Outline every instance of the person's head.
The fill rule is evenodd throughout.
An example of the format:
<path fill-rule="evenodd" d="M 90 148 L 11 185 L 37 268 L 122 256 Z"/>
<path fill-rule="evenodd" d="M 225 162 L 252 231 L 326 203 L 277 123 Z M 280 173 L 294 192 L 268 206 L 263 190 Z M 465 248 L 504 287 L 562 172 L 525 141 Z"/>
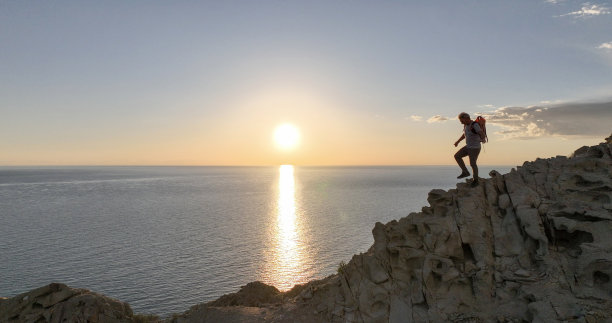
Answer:
<path fill-rule="evenodd" d="M 467 113 L 463 112 L 458 115 L 458 117 L 459 121 L 463 124 L 465 124 L 469 123 L 470 119 L 470 115 Z"/>

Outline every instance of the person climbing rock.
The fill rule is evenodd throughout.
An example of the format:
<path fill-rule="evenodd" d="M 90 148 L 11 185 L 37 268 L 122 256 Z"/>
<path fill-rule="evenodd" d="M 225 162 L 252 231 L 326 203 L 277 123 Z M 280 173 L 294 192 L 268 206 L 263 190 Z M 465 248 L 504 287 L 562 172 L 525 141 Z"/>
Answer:
<path fill-rule="evenodd" d="M 463 160 L 464 157 L 468 156 L 473 175 L 473 179 L 470 185 L 473 187 L 477 186 L 479 183 L 477 160 L 481 149 L 481 144 L 485 139 L 485 135 L 478 123 L 472 121 L 469 114 L 463 112 L 458 115 L 459 122 L 465 127 L 462 135 L 454 144 L 455 148 L 464 139 L 466 139 L 466 145 L 457 151 L 454 156 L 455 159 L 462 171 L 462 173 L 457 177 L 458 179 L 470 176 L 470 174 Z"/>

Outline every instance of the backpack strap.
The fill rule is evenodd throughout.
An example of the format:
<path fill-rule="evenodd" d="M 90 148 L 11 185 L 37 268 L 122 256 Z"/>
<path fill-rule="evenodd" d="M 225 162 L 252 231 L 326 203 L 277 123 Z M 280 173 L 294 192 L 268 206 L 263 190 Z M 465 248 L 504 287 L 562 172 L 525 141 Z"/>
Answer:
<path fill-rule="evenodd" d="M 470 125 L 470 131 L 471 129 L 472 133 L 477 134 L 477 133 L 474 128 L 474 123 L 475 125 L 476 121 L 472 121 Z"/>

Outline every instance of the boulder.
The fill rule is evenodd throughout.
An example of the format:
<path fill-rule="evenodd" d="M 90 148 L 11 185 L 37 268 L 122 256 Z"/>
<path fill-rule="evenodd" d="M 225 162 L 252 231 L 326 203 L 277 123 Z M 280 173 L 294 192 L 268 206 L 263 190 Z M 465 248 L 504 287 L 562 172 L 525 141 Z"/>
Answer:
<path fill-rule="evenodd" d="M 53 283 L 7 299 L 3 299 L 0 303 L 0 322 L 101 322 L 116 323 L 133 321 L 133 312 L 128 304 L 84 289 L 75 289 L 59 283 Z"/>

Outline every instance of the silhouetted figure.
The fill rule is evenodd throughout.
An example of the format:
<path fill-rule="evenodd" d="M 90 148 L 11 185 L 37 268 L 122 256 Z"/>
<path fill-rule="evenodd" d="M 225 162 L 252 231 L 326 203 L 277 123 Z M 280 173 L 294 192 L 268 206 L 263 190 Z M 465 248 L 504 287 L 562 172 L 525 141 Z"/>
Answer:
<path fill-rule="evenodd" d="M 464 126 L 464 131 L 461 137 L 454 143 L 455 147 L 464 139 L 466 139 L 466 145 L 457 151 L 454 157 L 462 171 L 462 173 L 456 178 L 461 178 L 468 177 L 470 174 L 462 158 L 468 156 L 469 156 L 469 160 L 473 173 L 473 180 L 470 186 L 474 187 L 478 185 L 478 168 L 476 163 L 481 149 L 481 142 L 485 140 L 485 136 L 479 124 L 471 120 L 469 114 L 463 112 L 458 115 L 459 120 Z"/>

